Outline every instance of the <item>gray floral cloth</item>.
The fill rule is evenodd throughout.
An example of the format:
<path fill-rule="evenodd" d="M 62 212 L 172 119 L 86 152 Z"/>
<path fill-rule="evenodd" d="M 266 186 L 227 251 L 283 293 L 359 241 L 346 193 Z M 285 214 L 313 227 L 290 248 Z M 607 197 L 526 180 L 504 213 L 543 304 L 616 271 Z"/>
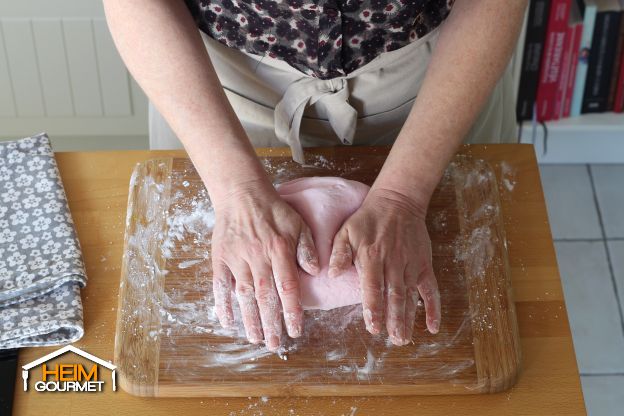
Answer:
<path fill-rule="evenodd" d="M 86 283 L 86 275 L 81 252 L 54 155 L 47 135 L 43 133 L 36 136 L 9 142 L 0 142 L 0 349 L 63 344 L 74 342 L 83 336 L 82 309 L 80 290 Z"/>

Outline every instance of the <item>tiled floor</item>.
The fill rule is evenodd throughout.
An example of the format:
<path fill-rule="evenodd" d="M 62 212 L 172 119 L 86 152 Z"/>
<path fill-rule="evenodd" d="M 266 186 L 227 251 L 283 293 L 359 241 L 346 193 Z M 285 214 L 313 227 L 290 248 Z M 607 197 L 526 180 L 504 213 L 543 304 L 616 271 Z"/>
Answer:
<path fill-rule="evenodd" d="M 550 224 L 554 238 L 579 368 L 587 410 L 590 416 L 621 415 L 624 408 L 624 178 L 624 165 L 546 165 L 540 167 L 543 185 L 548 207 Z"/>

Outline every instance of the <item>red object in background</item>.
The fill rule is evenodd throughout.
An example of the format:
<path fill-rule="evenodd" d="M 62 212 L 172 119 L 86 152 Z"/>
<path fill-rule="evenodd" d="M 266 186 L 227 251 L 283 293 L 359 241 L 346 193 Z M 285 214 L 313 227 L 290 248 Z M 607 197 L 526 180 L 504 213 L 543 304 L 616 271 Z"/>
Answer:
<path fill-rule="evenodd" d="M 537 91 L 536 108 L 536 116 L 538 121 L 545 121 L 558 119 L 560 114 L 556 113 L 556 97 L 562 69 L 566 33 L 568 29 L 568 23 L 570 11 L 570 0 L 553 0 L 551 6 L 545 44 L 540 72 L 540 78 Z"/>
<path fill-rule="evenodd" d="M 569 71 L 570 69 L 572 52 L 571 49 L 574 33 L 574 26 L 569 26 L 566 31 L 562 55 L 561 66 L 559 73 L 557 87 L 554 104 L 554 117 L 558 118 L 562 117 L 565 95 L 568 79 L 570 75 Z"/>

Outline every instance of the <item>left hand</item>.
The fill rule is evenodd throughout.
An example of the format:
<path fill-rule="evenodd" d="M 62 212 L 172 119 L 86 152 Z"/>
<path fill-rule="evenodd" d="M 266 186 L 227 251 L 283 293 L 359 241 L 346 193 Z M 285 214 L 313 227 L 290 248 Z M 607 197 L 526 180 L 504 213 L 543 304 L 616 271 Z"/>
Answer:
<path fill-rule="evenodd" d="M 426 209 L 420 207 L 403 194 L 392 190 L 372 188 L 361 207 L 345 222 L 334 238 L 328 274 L 335 277 L 354 264 L 359 274 L 362 293 L 363 315 L 367 330 L 374 335 L 380 333 L 385 310 L 385 323 L 391 342 L 396 345 L 405 345 L 411 341 L 419 293 L 424 302 L 427 329 L 434 334 L 439 331 L 441 312 L 439 291 L 433 270 L 431 244 L 425 222 Z"/>

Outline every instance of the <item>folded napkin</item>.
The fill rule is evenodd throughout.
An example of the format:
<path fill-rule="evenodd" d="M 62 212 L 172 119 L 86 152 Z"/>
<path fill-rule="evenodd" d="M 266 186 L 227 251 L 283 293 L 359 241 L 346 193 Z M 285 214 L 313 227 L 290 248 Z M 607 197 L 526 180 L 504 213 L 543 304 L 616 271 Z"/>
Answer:
<path fill-rule="evenodd" d="M 83 336 L 82 309 L 80 290 L 86 283 L 86 275 L 81 252 L 54 155 L 47 135 L 43 133 L 36 136 L 10 142 L 0 142 L 0 349 L 34 346 L 56 345 L 74 342 Z"/>

